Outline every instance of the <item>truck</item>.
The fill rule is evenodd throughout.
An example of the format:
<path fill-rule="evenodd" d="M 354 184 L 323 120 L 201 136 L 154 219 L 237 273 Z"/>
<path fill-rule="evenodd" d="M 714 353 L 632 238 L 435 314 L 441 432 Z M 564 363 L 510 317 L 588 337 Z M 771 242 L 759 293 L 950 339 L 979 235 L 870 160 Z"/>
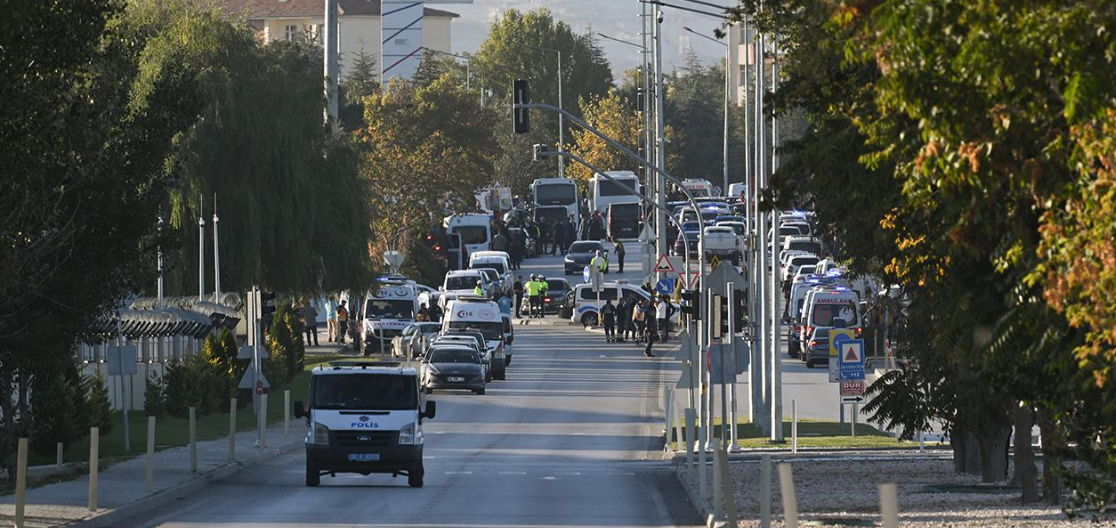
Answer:
<path fill-rule="evenodd" d="M 715 256 L 720 260 L 729 260 L 734 266 L 740 264 L 743 254 L 743 248 L 741 238 L 731 226 L 710 226 L 704 228 L 704 238 L 705 250 L 707 257 Z"/>

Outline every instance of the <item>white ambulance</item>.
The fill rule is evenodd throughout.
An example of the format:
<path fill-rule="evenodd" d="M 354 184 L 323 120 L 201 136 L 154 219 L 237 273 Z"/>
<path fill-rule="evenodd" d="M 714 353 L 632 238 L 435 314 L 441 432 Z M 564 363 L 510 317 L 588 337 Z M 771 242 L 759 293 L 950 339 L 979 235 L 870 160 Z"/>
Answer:
<path fill-rule="evenodd" d="M 414 322 L 418 309 L 418 294 L 413 281 L 393 278 L 391 279 L 381 279 L 379 286 L 366 296 L 363 306 L 363 329 L 364 351 L 366 355 L 374 352 L 383 353 L 390 351 L 391 342 L 394 337 L 401 334 L 405 327 Z"/>
<path fill-rule="evenodd" d="M 423 455 L 424 438 L 422 428 L 423 419 L 433 419 L 436 412 L 435 401 L 426 402 L 419 388 L 417 372 L 398 363 L 380 362 L 338 361 L 312 370 L 307 402 L 294 402 L 294 416 L 307 419 L 309 430 L 305 440 L 306 456 L 305 485 L 311 487 L 318 486 L 322 475 L 334 476 L 339 473 L 407 475 L 410 487 L 422 487 L 424 474 Z"/>

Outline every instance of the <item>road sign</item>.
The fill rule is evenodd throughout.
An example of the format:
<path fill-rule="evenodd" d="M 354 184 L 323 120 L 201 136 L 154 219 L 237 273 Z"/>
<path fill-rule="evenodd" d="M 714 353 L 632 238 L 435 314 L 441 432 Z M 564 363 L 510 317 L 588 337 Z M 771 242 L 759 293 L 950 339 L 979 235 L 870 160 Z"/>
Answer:
<path fill-rule="evenodd" d="M 583 269 L 583 275 L 582 275 L 584 283 L 589 283 L 591 280 L 591 267 L 586 265 Z"/>
<path fill-rule="evenodd" d="M 841 398 L 843 404 L 861 404 L 866 403 L 866 397 L 862 396 L 842 396 Z"/>
<path fill-rule="evenodd" d="M 864 344 L 863 340 L 857 339 L 844 339 L 839 344 L 839 352 L 838 361 L 840 377 L 841 381 L 852 380 L 861 380 L 865 379 L 864 357 Z"/>
<path fill-rule="evenodd" d="M 270 388 L 270 384 L 264 375 L 261 368 L 259 376 L 259 380 L 255 380 L 255 370 L 253 365 L 249 365 L 249 367 L 245 372 L 238 385 L 237 389 L 251 389 L 260 387 L 265 388 Z"/>
<path fill-rule="evenodd" d="M 137 373 L 137 348 L 133 345 L 111 345 L 107 351 L 106 355 L 107 371 L 108 375 L 132 375 Z"/>
<path fill-rule="evenodd" d="M 848 380 L 840 382 L 840 392 L 841 396 L 863 396 L 865 392 L 864 380 Z"/>
<path fill-rule="evenodd" d="M 719 258 L 715 255 L 714 254 L 709 263 L 710 268 L 713 269 L 717 268 L 720 263 L 720 262 Z"/>
<path fill-rule="evenodd" d="M 656 273 L 675 273 L 675 269 L 671 263 L 668 255 L 664 253 L 659 258 L 655 266 L 653 271 Z"/>
<path fill-rule="evenodd" d="M 838 355 L 838 344 L 846 339 L 851 339 L 855 338 L 855 332 L 850 330 L 840 329 L 831 329 L 829 332 L 829 354 L 832 364 L 832 358 L 836 358 Z"/>
<path fill-rule="evenodd" d="M 679 272 L 679 276 L 681 280 L 683 285 L 688 289 L 692 290 L 697 288 L 700 276 L 700 272 L 696 271 L 688 272 Z"/>
<path fill-rule="evenodd" d="M 668 295 L 675 291 L 676 278 L 668 277 L 664 277 L 657 282 L 655 289 L 657 293 L 661 294 Z"/>
<path fill-rule="evenodd" d="M 707 278 L 708 288 L 715 293 L 727 296 L 727 287 L 730 283 L 738 290 L 747 290 L 747 283 L 734 266 L 725 263 L 721 263 L 713 267 Z"/>

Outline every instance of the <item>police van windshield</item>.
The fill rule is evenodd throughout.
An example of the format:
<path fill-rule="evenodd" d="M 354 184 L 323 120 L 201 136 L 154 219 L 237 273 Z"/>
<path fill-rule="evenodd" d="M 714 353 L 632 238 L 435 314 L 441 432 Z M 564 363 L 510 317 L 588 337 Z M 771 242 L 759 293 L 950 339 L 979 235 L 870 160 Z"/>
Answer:
<path fill-rule="evenodd" d="M 446 290 L 471 290 L 475 288 L 480 277 L 473 275 L 469 275 L 467 276 L 461 276 L 447 277 L 445 287 Z"/>
<path fill-rule="evenodd" d="M 483 269 L 485 268 L 494 270 L 498 273 L 501 274 L 505 273 L 506 269 L 503 263 L 497 262 L 482 262 L 480 263 L 476 263 L 472 266 L 474 270 L 475 269 Z"/>
<path fill-rule="evenodd" d="M 833 327 L 835 321 L 839 319 L 845 321 L 845 327 L 857 326 L 857 311 L 856 306 L 850 302 L 848 303 L 826 304 L 815 304 L 813 310 L 812 319 L 815 326 Z"/>
<path fill-rule="evenodd" d="M 465 321 L 458 320 L 448 322 L 448 329 L 475 329 L 481 333 L 486 340 L 498 340 L 503 338 L 503 322 L 491 322 Z"/>
<path fill-rule="evenodd" d="M 414 319 L 414 308 L 413 301 L 393 299 L 389 300 L 383 299 L 372 299 L 366 305 L 366 318 L 381 319 L 381 318 L 398 319 Z"/>
<path fill-rule="evenodd" d="M 487 228 L 480 226 L 459 226 L 452 228 L 452 232 L 460 235 L 463 244 L 484 244 L 488 242 L 487 235 Z"/>
<path fill-rule="evenodd" d="M 388 374 L 327 374 L 312 377 L 311 407 L 317 409 L 348 410 L 408 410 L 417 408 L 417 391 L 414 377 Z"/>

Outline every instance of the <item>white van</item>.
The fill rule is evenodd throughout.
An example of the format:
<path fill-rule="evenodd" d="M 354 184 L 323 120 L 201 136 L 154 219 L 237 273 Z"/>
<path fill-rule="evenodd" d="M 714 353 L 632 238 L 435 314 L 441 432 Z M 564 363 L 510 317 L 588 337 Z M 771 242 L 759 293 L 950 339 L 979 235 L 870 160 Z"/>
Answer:
<path fill-rule="evenodd" d="M 612 300 L 613 304 L 617 303 L 618 294 L 628 301 L 637 300 L 650 300 L 650 295 L 641 288 L 625 282 L 606 282 L 602 284 L 598 299 L 598 293 L 594 292 L 590 284 L 579 284 L 574 287 L 573 294 L 573 301 L 574 307 L 571 322 L 579 322 L 585 326 L 595 326 L 599 323 L 598 302 L 602 306 L 608 300 Z M 672 303 L 675 309 L 670 319 L 671 323 L 677 323 L 680 312 L 679 305 Z"/>
<path fill-rule="evenodd" d="M 859 297 L 857 293 L 845 287 L 828 287 L 824 286 L 810 290 L 805 301 L 803 313 L 804 329 L 801 335 L 804 341 L 810 337 L 816 328 L 842 328 L 855 329 L 859 336 L 862 327 L 859 315 Z M 840 326 L 836 323 L 843 321 Z"/>
<path fill-rule="evenodd" d="M 728 191 L 726 195 L 726 199 L 735 199 L 739 200 L 742 194 L 744 195 L 744 203 L 747 203 L 747 199 L 749 198 L 748 191 L 746 183 L 738 182 L 738 183 L 729 183 Z"/>
<path fill-rule="evenodd" d="M 479 269 L 486 268 L 495 270 L 502 280 L 501 291 L 511 291 L 514 284 L 514 280 L 510 265 L 511 260 L 509 254 L 503 251 L 479 251 L 470 255 L 469 266 L 470 269 Z"/>
<path fill-rule="evenodd" d="M 441 299 L 443 310 L 446 306 L 448 301 L 460 295 L 475 295 L 475 288 L 478 282 L 482 283 L 482 288 L 486 295 L 490 295 L 492 287 L 490 286 L 486 277 L 482 271 L 475 269 L 470 269 L 466 270 L 458 270 L 450 271 L 445 275 L 443 286 L 439 287 L 442 294 Z"/>
<path fill-rule="evenodd" d="M 504 340 L 504 328 L 499 306 L 496 302 L 486 299 L 468 296 L 464 296 L 449 302 L 444 315 L 442 329 L 443 333 L 456 330 L 476 329 L 483 334 L 487 354 L 491 359 L 492 376 L 496 379 L 505 379 L 507 360 L 507 351 Z"/>
<path fill-rule="evenodd" d="M 709 198 L 714 196 L 714 190 L 713 186 L 708 180 L 693 178 L 689 178 L 682 181 L 682 187 L 688 191 L 693 198 Z"/>
<path fill-rule="evenodd" d="M 640 185 L 639 178 L 632 171 L 606 171 L 606 174 L 617 182 L 610 181 L 600 174 L 594 174 L 590 182 L 592 193 L 592 210 L 599 212 L 604 216 L 607 212 L 609 205 L 615 203 L 640 203 L 639 197 L 634 195 L 629 191 L 640 192 Z"/>
<path fill-rule="evenodd" d="M 424 474 L 423 455 L 424 438 L 422 428 L 423 419 L 433 419 L 436 412 L 435 402 L 424 402 L 415 369 L 385 362 L 336 361 L 327 366 L 319 366 L 312 371 L 307 402 L 294 402 L 294 416 L 307 419 L 309 430 L 305 440 L 306 456 L 305 484 L 310 487 L 319 486 L 322 474 L 349 473 L 386 473 L 407 475 L 410 487 L 422 487 Z"/>
<path fill-rule="evenodd" d="M 485 251 L 490 249 L 492 240 L 491 223 L 491 217 L 486 214 L 471 213 L 454 215 L 444 218 L 443 225 L 447 234 L 456 234 L 460 236 L 461 242 L 467 254 L 479 251 Z"/>
<path fill-rule="evenodd" d="M 363 305 L 363 327 L 362 332 L 365 356 L 373 352 L 382 353 L 389 351 L 392 339 L 401 333 L 406 326 L 414 322 L 418 309 L 418 295 L 412 281 L 386 280 L 377 288 L 366 295 Z"/>

